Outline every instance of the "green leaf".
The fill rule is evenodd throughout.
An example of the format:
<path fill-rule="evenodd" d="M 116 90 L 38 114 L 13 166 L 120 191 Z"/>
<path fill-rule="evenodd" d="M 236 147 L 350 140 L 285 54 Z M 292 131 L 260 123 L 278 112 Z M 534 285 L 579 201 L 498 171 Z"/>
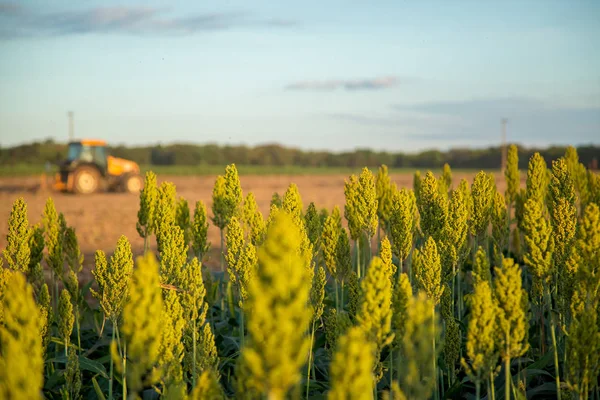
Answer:
<path fill-rule="evenodd" d="M 109 378 L 105 368 L 101 363 L 95 360 L 91 360 L 83 356 L 79 356 L 80 369 L 90 371 L 100 375 L 104 378 L 108 379 Z"/>
<path fill-rule="evenodd" d="M 531 389 L 527 391 L 527 398 L 533 398 L 537 396 L 541 396 L 541 398 L 555 398 L 557 393 L 556 382 L 546 382 L 546 383 Z"/>
<path fill-rule="evenodd" d="M 96 379 L 96 377 L 92 377 L 93 386 L 96 393 L 99 399 L 104 400 L 106 400 L 106 398 L 104 395 L 104 394 L 100 388 L 100 387 Z"/>

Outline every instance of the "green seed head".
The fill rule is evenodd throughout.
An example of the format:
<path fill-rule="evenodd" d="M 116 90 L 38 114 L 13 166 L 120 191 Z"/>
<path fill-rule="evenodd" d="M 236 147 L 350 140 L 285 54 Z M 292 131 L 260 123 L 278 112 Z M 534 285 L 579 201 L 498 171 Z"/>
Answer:
<path fill-rule="evenodd" d="M 175 223 L 179 226 L 182 231 L 184 235 L 184 241 L 187 247 L 190 242 L 191 237 L 190 230 L 190 211 L 188 203 L 186 199 L 182 197 L 180 197 L 177 202 L 176 209 Z"/>
<path fill-rule="evenodd" d="M 385 165 L 381 165 L 379 169 L 376 178 L 376 189 L 378 208 L 377 215 L 385 231 L 387 231 L 389 226 L 390 217 L 394 203 L 393 197 L 396 190 L 396 185 L 392 183 L 389 175 L 388 174 L 388 167 Z"/>
<path fill-rule="evenodd" d="M 29 244 L 29 226 L 27 214 L 27 205 L 22 197 L 20 197 L 14 201 L 8 222 L 8 227 L 7 244 L 3 254 L 7 261 L 8 266 L 10 269 L 24 273 L 28 273 L 31 256 L 31 252 Z"/>
<path fill-rule="evenodd" d="M 481 237 L 487 231 L 490 221 L 495 189 L 495 184 L 492 176 L 481 171 L 475 177 L 471 190 L 473 202 L 473 209 L 471 230 L 472 236 Z"/>
<path fill-rule="evenodd" d="M 155 225 L 154 224 L 155 215 L 157 206 L 158 192 L 156 177 L 156 175 L 151 171 L 146 172 L 144 186 L 140 193 L 139 209 L 137 214 L 138 218 L 136 226 L 137 232 L 142 238 L 146 238 L 154 232 Z"/>
<path fill-rule="evenodd" d="M 200 199 L 195 205 L 193 222 L 190 229 L 191 231 L 192 251 L 201 259 L 210 249 L 210 243 L 207 239 L 208 235 L 208 230 L 209 224 L 207 220 L 207 212 L 205 204 Z"/>
<path fill-rule="evenodd" d="M 507 156 L 507 165 L 504 173 L 507 186 L 505 197 L 509 205 L 515 201 L 516 196 L 519 192 L 520 180 L 520 172 L 518 162 L 519 162 L 518 149 L 516 145 L 513 144 L 509 146 Z"/>

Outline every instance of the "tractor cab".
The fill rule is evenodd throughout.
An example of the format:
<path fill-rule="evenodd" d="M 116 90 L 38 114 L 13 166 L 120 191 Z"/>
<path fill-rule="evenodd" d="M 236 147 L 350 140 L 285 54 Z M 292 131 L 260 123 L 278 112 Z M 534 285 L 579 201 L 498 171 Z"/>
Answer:
<path fill-rule="evenodd" d="M 106 141 L 94 139 L 85 139 L 78 141 L 73 141 L 68 144 L 67 157 L 61 162 L 55 181 L 55 189 L 65 191 L 87 194 L 96 192 L 102 185 L 108 189 L 139 193 L 142 185 L 139 166 L 135 162 L 108 155 Z"/>

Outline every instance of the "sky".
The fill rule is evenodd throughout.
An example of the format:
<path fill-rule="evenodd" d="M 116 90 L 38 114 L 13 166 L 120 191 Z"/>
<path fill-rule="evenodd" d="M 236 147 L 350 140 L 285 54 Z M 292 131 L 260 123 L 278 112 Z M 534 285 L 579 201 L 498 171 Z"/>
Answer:
<path fill-rule="evenodd" d="M 36 1 L 0 2 L 0 146 L 7 146 L 49 138 L 68 141 L 68 111 L 73 111 L 75 137 L 103 138 L 113 144 L 132 145 L 181 142 L 255 145 L 270 143 L 315 150 L 345 151 L 360 148 L 406 152 L 463 147 L 485 147 L 500 144 L 502 118 L 507 118 L 507 141 L 529 146 L 600 144 L 600 1 L 506 1 L 502 2 L 410 0 L 366 2 L 336 1 L 222 1 L 216 2 L 160 1 Z"/>

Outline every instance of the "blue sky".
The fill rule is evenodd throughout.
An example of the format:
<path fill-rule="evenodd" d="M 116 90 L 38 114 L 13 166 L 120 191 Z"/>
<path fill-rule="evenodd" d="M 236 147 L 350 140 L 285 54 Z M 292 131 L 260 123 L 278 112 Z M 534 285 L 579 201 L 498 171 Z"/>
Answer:
<path fill-rule="evenodd" d="M 429 148 L 480 147 L 498 144 L 502 117 L 508 118 L 508 139 L 530 146 L 600 143 L 600 1 L 399 1 L 371 2 L 313 1 L 296 2 L 238 1 L 206 2 L 172 1 L 87 2 L 43 1 L 0 2 L 0 145 L 4 146 L 52 137 L 58 140 L 68 139 L 67 111 L 74 110 L 76 137 L 103 137 L 112 143 L 137 144 L 180 142 L 243 144 L 277 143 L 309 149 L 349 150 L 357 147 L 411 152 Z"/>

